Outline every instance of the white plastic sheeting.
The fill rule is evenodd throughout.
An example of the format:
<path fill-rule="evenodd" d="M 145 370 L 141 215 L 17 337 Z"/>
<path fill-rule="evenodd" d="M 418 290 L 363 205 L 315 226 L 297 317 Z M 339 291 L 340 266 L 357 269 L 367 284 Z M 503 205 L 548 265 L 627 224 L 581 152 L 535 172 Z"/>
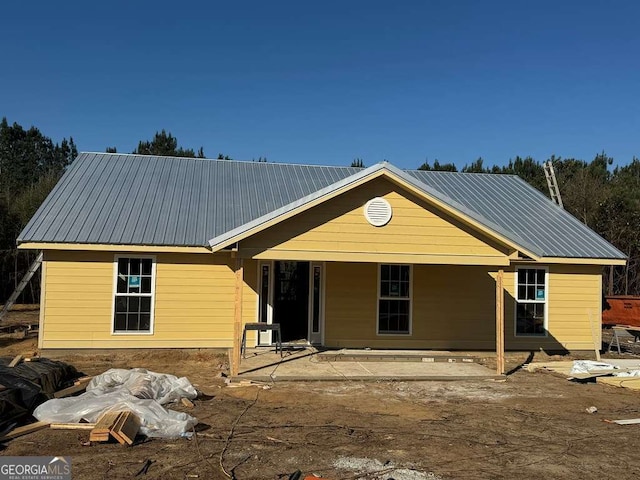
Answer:
<path fill-rule="evenodd" d="M 140 433 L 149 437 L 175 438 L 183 435 L 196 425 L 197 419 L 187 414 L 165 409 L 162 405 L 177 401 L 181 398 L 195 399 L 198 393 L 185 377 L 179 378 L 172 375 L 155 373 L 144 369 L 111 369 L 106 372 L 93 378 L 87 387 L 87 391 L 80 396 L 49 400 L 38 407 L 33 414 L 38 420 L 54 423 L 72 423 L 84 420 L 91 423 L 96 422 L 100 415 L 108 411 L 130 410 L 137 414 L 141 421 Z"/>
<path fill-rule="evenodd" d="M 577 374 L 588 374 L 596 371 L 600 372 L 601 371 L 615 370 L 617 367 L 611 364 L 606 363 L 602 362 L 598 362 L 589 360 L 576 360 L 573 364 L 570 374 L 574 375 Z"/>
<path fill-rule="evenodd" d="M 618 371 L 622 367 L 609 363 L 592 361 L 590 360 L 575 360 L 573 366 L 570 372 L 571 375 L 610 372 L 613 376 L 620 377 L 640 377 L 640 369 L 636 370 L 623 369 L 625 371 Z"/>

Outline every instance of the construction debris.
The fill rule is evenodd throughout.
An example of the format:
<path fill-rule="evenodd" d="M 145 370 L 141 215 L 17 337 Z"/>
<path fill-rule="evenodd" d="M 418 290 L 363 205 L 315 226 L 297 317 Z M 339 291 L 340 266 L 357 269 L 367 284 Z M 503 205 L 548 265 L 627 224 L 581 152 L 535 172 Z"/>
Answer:
<path fill-rule="evenodd" d="M 225 379 L 225 383 L 227 387 L 234 388 L 244 387 L 257 386 L 261 387 L 264 389 L 269 389 L 272 387 L 268 383 L 259 381 L 250 380 L 246 380 L 234 381 L 230 378 Z"/>
<path fill-rule="evenodd" d="M 640 360 L 616 359 L 612 359 L 605 362 L 597 362 L 586 360 L 531 363 L 525 366 L 529 372 L 534 372 L 541 369 L 546 370 L 566 376 L 569 380 L 595 380 L 599 383 L 625 387 L 625 388 L 640 389 Z"/>
<path fill-rule="evenodd" d="M 64 389 L 58 391 L 54 393 L 54 398 L 62 398 L 73 395 L 80 392 L 84 391 L 89 383 L 93 378 L 93 376 L 85 376 L 87 377 L 82 377 L 74 381 L 74 385 Z"/>
<path fill-rule="evenodd" d="M 186 378 L 178 378 L 172 375 L 154 373 L 143 369 L 112 369 L 93 378 L 86 387 L 86 392 L 76 397 L 58 398 L 47 401 L 38 407 L 33 413 L 37 419 L 53 423 L 94 422 L 98 424 L 100 419 L 105 412 L 127 412 L 135 413 L 135 419 L 139 420 L 138 428 L 143 435 L 150 437 L 175 438 L 187 435 L 197 423 L 197 419 L 185 413 L 165 409 L 161 405 L 179 401 L 183 398 L 192 399 L 197 398 L 197 391 Z M 120 431 L 133 442 L 128 425 L 132 420 L 121 419 L 123 428 L 115 428 L 116 434 L 114 436 L 112 425 L 108 425 L 107 439 L 110 434 L 116 438 Z M 96 432 L 96 438 L 104 438 L 106 425 Z M 114 424 L 118 418 L 113 418 Z"/>
<path fill-rule="evenodd" d="M 54 430 L 94 430 L 96 423 L 50 423 L 50 428 Z"/>
<path fill-rule="evenodd" d="M 150 467 L 154 462 L 152 460 L 148 459 L 144 462 L 144 463 L 143 467 L 135 474 L 136 477 L 141 475 L 145 475 L 147 474 Z"/>
<path fill-rule="evenodd" d="M 636 419 L 632 419 L 612 420 L 605 420 L 605 422 L 610 423 L 612 423 L 620 425 L 625 425 L 640 424 L 640 418 L 634 418 Z"/>
<path fill-rule="evenodd" d="M 11 368 L 15 367 L 17 365 L 22 362 L 24 358 L 22 355 L 18 354 L 13 359 L 9 364 L 8 367 Z"/>
<path fill-rule="evenodd" d="M 98 419 L 90 433 L 89 440 L 92 442 L 105 442 L 109 441 L 111 432 L 121 412 L 114 412 L 110 411 L 102 414 Z"/>
<path fill-rule="evenodd" d="M 0 389 L 0 432 L 7 431 L 25 422 L 28 417 L 37 406 L 52 397 L 56 391 L 71 384 L 80 375 L 74 367 L 63 362 L 38 357 L 38 362 L 27 362 L 21 354 L 12 359 L 8 357 L 0 357 L 0 384 L 4 387 Z"/>
<path fill-rule="evenodd" d="M 27 434 L 49 427 L 49 423 L 47 422 L 39 421 L 34 423 L 22 426 L 14 429 L 0 438 L 0 442 L 13 439 Z"/>
<path fill-rule="evenodd" d="M 195 406 L 193 402 L 187 398 L 183 398 L 185 397 L 181 398 L 181 402 L 185 407 L 190 408 L 194 408 Z"/>
<path fill-rule="evenodd" d="M 596 382 L 602 384 L 618 387 L 621 387 L 633 390 L 640 390 L 640 377 L 630 377 L 612 376 L 610 377 L 600 377 L 596 379 Z"/>
<path fill-rule="evenodd" d="M 113 438 L 121 444 L 132 445 L 140 428 L 140 420 L 132 411 L 124 411 L 116 412 L 110 411 L 101 415 L 90 434 L 89 440 L 93 442 L 106 442 Z"/>

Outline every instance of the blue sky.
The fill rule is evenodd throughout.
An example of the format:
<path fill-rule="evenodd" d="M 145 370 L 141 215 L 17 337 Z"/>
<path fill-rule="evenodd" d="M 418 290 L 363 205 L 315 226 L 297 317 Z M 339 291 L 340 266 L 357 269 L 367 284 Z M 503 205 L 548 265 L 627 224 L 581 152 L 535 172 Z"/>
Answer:
<path fill-rule="evenodd" d="M 552 155 L 590 159 L 603 149 L 621 164 L 640 154 L 640 2 L 630 1 L 467 1 L 286 1 L 231 2 L 85 2 L 8 2 L 0 13 L 0 39 L 3 49 L 0 77 L 0 115 L 26 126 L 35 125 L 54 139 L 72 135 L 82 151 L 103 151 L 109 145 L 127 153 L 162 127 L 175 135 L 184 147 L 203 148 L 209 157 L 222 152 L 240 160 L 266 156 L 270 161 L 343 165 L 360 156 L 367 165 L 386 159 L 403 168 L 418 167 L 425 159 L 456 163 L 460 167 L 482 155 L 487 164 L 503 164 L 518 154 L 542 160 Z"/>

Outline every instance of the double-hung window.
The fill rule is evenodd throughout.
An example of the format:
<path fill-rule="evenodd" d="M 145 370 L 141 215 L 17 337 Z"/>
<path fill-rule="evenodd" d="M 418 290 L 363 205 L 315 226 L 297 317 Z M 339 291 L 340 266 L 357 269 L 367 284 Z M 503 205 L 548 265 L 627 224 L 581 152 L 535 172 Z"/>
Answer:
<path fill-rule="evenodd" d="M 378 334 L 410 334 L 411 330 L 411 265 L 382 264 L 379 268 L 379 287 L 378 310 Z"/>
<path fill-rule="evenodd" d="M 155 263 L 153 257 L 116 257 L 115 299 L 113 333 L 152 333 L 153 307 L 153 296 L 155 281 Z"/>
<path fill-rule="evenodd" d="M 523 335 L 542 336 L 546 335 L 546 316 L 547 294 L 547 270 L 540 268 L 518 268 L 516 272 L 516 335 Z"/>

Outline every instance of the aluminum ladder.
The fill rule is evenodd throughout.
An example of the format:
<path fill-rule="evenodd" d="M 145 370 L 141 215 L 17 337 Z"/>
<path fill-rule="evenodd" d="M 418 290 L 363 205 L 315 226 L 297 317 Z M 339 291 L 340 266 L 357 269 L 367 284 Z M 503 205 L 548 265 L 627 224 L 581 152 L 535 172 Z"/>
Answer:
<path fill-rule="evenodd" d="M 551 200 L 562 208 L 564 208 L 556 178 L 555 171 L 551 160 L 547 160 L 543 165 L 544 171 L 548 186 Z"/>
<path fill-rule="evenodd" d="M 33 276 L 41 266 L 43 259 L 43 252 L 40 252 L 34 261 L 30 265 L 28 270 L 23 277 L 18 285 L 5 304 L 0 312 L 0 321 L 13 305 Z"/>

